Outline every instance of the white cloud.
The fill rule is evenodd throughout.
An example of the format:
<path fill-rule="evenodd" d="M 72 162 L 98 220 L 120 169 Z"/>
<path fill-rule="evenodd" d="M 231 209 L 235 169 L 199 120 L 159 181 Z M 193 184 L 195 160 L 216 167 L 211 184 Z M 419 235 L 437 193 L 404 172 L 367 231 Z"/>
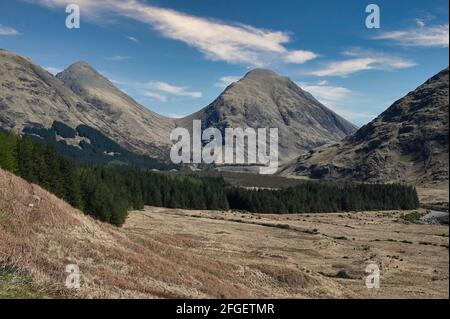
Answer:
<path fill-rule="evenodd" d="M 161 102 L 167 102 L 167 96 L 154 92 L 144 92 L 143 95 L 150 98 L 155 99 Z"/>
<path fill-rule="evenodd" d="M 101 1 L 75 0 L 35 0 L 33 1 L 51 8 L 63 6 L 69 3 L 79 3 L 82 12 L 89 17 L 97 19 L 106 13 L 112 13 L 132 19 L 149 25 L 163 36 L 171 39 L 180 41 L 202 52 L 207 59 L 225 61 L 231 63 L 241 63 L 253 66 L 261 66 L 281 61 L 292 63 L 303 63 L 316 57 L 316 53 L 301 50 L 291 51 L 284 46 L 292 40 L 287 32 L 269 30 L 237 23 L 231 23 L 189 15 L 178 11 L 153 6 L 133 0 L 105 0 Z"/>
<path fill-rule="evenodd" d="M 299 86 L 304 90 L 310 93 L 322 103 L 327 106 L 333 106 L 337 104 L 345 101 L 349 99 L 349 97 L 355 93 L 349 89 L 344 87 L 336 86 L 329 85 L 327 81 L 320 81 L 316 83 L 298 83 Z"/>
<path fill-rule="evenodd" d="M 187 87 L 174 86 L 165 82 L 157 81 L 153 81 L 145 84 L 145 87 L 152 89 L 153 89 L 174 95 L 181 96 L 188 96 L 194 98 L 199 98 L 203 97 L 201 92 L 189 91 L 188 92 Z"/>
<path fill-rule="evenodd" d="M 374 38 L 378 40 L 390 40 L 404 46 L 434 47 L 449 47 L 449 24 L 443 25 L 429 26 L 425 26 L 425 21 L 417 18 L 416 23 L 418 27 L 413 29 L 394 31 L 390 31 L 382 33 Z"/>
<path fill-rule="evenodd" d="M 122 61 L 132 59 L 132 57 L 128 56 L 116 55 L 114 55 L 110 57 L 105 58 L 108 60 L 111 61 Z"/>
<path fill-rule="evenodd" d="M 225 76 L 223 77 L 222 77 L 213 85 L 220 88 L 225 88 L 231 84 L 240 80 L 241 77 L 237 76 Z"/>
<path fill-rule="evenodd" d="M 309 51 L 298 50 L 296 51 L 292 51 L 286 54 L 285 59 L 286 62 L 293 63 L 301 64 L 313 59 L 317 58 L 317 54 L 313 52 Z"/>
<path fill-rule="evenodd" d="M 142 82 L 138 81 L 121 79 L 114 78 L 106 72 L 102 73 L 106 77 L 113 83 L 120 86 L 125 87 L 129 87 L 135 91 L 139 91 L 141 95 L 152 98 L 157 99 L 163 102 L 168 100 L 167 96 L 158 92 L 174 95 L 179 96 L 185 96 L 195 98 L 202 98 L 202 93 L 197 91 L 190 91 L 188 87 L 184 86 L 177 86 L 161 81 L 156 81 Z"/>
<path fill-rule="evenodd" d="M 132 36 L 127 36 L 127 39 L 133 42 L 137 43 L 140 41 L 138 39 Z"/>
<path fill-rule="evenodd" d="M 312 72 L 313 75 L 320 76 L 346 76 L 350 74 L 364 70 L 371 69 L 371 65 L 376 61 L 370 58 L 360 58 L 358 59 L 353 59 L 342 61 L 332 62 L 328 64 L 325 68 Z"/>
<path fill-rule="evenodd" d="M 418 19 L 415 19 L 415 21 L 418 27 L 419 26 L 421 28 L 425 27 L 425 23 L 426 24 L 424 19 L 420 18 L 416 18 Z"/>
<path fill-rule="evenodd" d="M 164 115 L 171 118 L 179 119 L 187 116 L 189 114 L 181 114 L 173 113 L 169 113 L 167 114 L 162 114 Z"/>
<path fill-rule="evenodd" d="M 376 115 L 369 112 L 361 111 L 361 106 L 366 104 L 363 96 L 359 93 L 345 87 L 338 86 L 334 86 L 323 80 L 315 83 L 311 83 L 301 82 L 297 83 L 302 89 L 310 93 L 323 104 L 331 109 L 341 116 L 354 123 L 364 123 L 376 117 Z"/>
<path fill-rule="evenodd" d="M 62 69 L 54 67 L 48 66 L 49 67 L 45 67 L 43 68 L 52 74 L 55 75 L 63 71 L 62 70 Z"/>
<path fill-rule="evenodd" d="M 15 29 L 11 27 L 5 26 L 0 24 L 0 36 L 8 36 L 19 35 L 20 33 Z"/>
<path fill-rule="evenodd" d="M 350 59 L 339 61 L 330 62 L 323 68 L 314 71 L 310 74 L 317 76 L 340 76 L 344 77 L 354 73 L 366 70 L 391 70 L 409 68 L 417 65 L 415 62 L 399 57 L 372 51 L 366 51 L 358 49 L 343 52 L 343 54 L 352 58 Z"/>

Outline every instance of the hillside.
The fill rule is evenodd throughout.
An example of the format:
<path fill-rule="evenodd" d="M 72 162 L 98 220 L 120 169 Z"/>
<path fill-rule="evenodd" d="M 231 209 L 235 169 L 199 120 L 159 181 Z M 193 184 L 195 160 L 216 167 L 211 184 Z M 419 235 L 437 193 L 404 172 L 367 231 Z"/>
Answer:
<path fill-rule="evenodd" d="M 80 125 L 85 125 L 99 132 L 128 150 L 158 158 L 167 160 L 171 143 L 169 139 L 171 130 L 176 126 L 191 128 L 193 120 L 202 120 L 203 128 L 210 127 L 220 128 L 223 132 L 225 128 L 279 128 L 279 156 L 281 161 L 285 162 L 294 158 L 303 152 L 328 143 L 338 141 L 355 131 L 356 127 L 327 108 L 289 79 L 268 70 L 258 69 L 252 71 L 239 81 L 231 85 L 213 102 L 205 108 L 181 120 L 170 119 L 150 111 L 121 91 L 109 80 L 85 62 L 74 63 L 55 77 L 28 59 L 12 52 L 0 50 L 0 128 L 20 133 L 25 129 L 50 129 L 55 122 L 60 122 L 74 130 Z M 67 140 L 68 144 L 75 142 L 60 136 L 60 140 Z"/>
<path fill-rule="evenodd" d="M 140 153 L 155 156 L 162 158 L 167 158 L 168 150 L 171 143 L 169 139 L 170 131 L 176 126 L 173 120 L 154 113 L 141 105 L 117 88 L 106 78 L 100 74 L 85 62 L 78 62 L 70 66 L 62 72 L 56 75 L 62 82 L 96 110 L 99 117 L 102 123 L 109 123 L 101 128 L 102 132 L 120 144 Z"/>
<path fill-rule="evenodd" d="M 255 69 L 247 74 L 239 81 L 230 85 L 218 98 L 205 108 L 185 118 L 178 121 L 178 125 L 184 127 L 192 127 L 192 120 L 201 120 L 203 128 L 214 127 L 224 132 L 225 128 L 272 128 L 278 128 L 279 134 L 279 156 L 281 161 L 286 161 L 294 158 L 303 152 L 327 143 L 338 141 L 356 130 L 356 127 L 318 102 L 312 95 L 304 91 L 292 81 L 269 70 Z"/>
<path fill-rule="evenodd" d="M 24 129 L 50 129 L 55 122 L 59 122 L 73 129 L 80 125 L 85 125 L 99 132 L 128 150 L 160 158 L 167 159 L 167 153 L 170 143 L 169 137 L 170 129 L 174 124 L 171 120 L 160 116 L 148 110 L 114 87 L 112 83 L 98 73 L 84 62 L 74 64 L 56 77 L 26 58 L 5 50 L 0 50 L 0 117 L 0 127 L 6 130 L 11 130 L 17 133 L 22 133 Z M 75 142 L 67 139 L 68 144 Z M 62 136 L 59 140 L 66 140 Z"/>
<path fill-rule="evenodd" d="M 13 132 L 56 145 L 61 153 L 83 163 L 90 163 L 105 164 L 112 162 L 147 168 L 159 168 L 164 165 L 150 158 L 138 154 L 134 154 L 130 150 L 143 152 L 143 148 L 134 147 L 112 131 L 120 121 L 105 116 L 102 109 L 94 107 L 90 102 L 84 100 L 57 78 L 25 57 L 0 49 L 0 129 Z M 123 131 L 126 136 L 141 138 L 143 134 L 132 134 L 121 127 L 115 131 Z M 162 157 L 161 148 L 156 147 L 159 151 L 148 151 L 156 156 Z M 144 136 L 151 145 L 153 140 L 148 136 Z M 137 125 L 130 123 L 129 128 L 136 129 Z M 148 150 L 154 149 L 148 145 Z M 153 129 L 149 125 L 147 130 Z M 166 142 L 164 149 L 168 147 Z"/>
<path fill-rule="evenodd" d="M 93 220 L 46 191 L 0 169 L 0 296 L 6 297 L 171 298 L 177 297 L 198 298 L 253 298 L 264 297 L 289 298 L 426 297 L 448 298 L 448 226 L 424 226 L 401 222 L 400 213 L 329 214 L 280 216 L 207 211 L 189 211 L 159 208 L 148 208 L 144 211 L 133 212 L 122 229 Z M 363 284 L 364 272 L 369 256 L 371 260 L 381 263 L 383 271 L 383 290 L 369 291 Z M 81 289 L 69 290 L 64 287 L 67 274 L 64 267 L 69 264 L 77 264 L 81 272 Z"/>
<path fill-rule="evenodd" d="M 294 164 L 287 166 L 281 174 L 286 175 L 296 175 L 317 178 L 364 181 L 365 182 L 400 182 L 429 187 L 448 187 L 449 169 L 449 72 L 448 68 L 431 78 L 418 88 L 396 102 L 384 112 L 374 120 L 360 129 L 356 133 L 340 142 L 333 145 L 328 145 L 299 157 Z"/>
<path fill-rule="evenodd" d="M 92 112 L 91 107 L 56 78 L 47 71 L 33 63 L 29 59 L 8 51 L 0 49 L 0 127 L 6 130 L 11 130 L 17 133 L 21 132 L 25 127 L 51 127 L 55 120 L 62 122 L 69 126 L 74 127 L 83 123 L 95 128 L 105 123 L 98 123 L 96 114 Z"/>

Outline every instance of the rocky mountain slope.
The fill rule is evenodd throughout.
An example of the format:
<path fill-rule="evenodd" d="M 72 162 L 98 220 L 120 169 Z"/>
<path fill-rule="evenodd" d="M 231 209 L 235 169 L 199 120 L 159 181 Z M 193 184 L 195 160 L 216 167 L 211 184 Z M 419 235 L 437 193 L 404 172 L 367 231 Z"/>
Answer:
<path fill-rule="evenodd" d="M 374 120 L 360 129 L 356 133 L 339 143 L 312 151 L 306 155 L 299 157 L 295 163 L 285 168 L 282 174 L 290 174 L 308 176 L 314 178 L 339 179 L 348 179 L 360 181 L 380 182 L 404 182 L 421 186 L 448 185 L 449 166 L 449 72 L 447 68 L 431 78 L 422 85 L 395 103 Z"/>
<path fill-rule="evenodd" d="M 0 59 L 0 128 L 21 132 L 26 128 L 35 127 L 49 129 L 55 121 L 63 123 L 74 129 L 79 125 L 83 124 L 95 129 L 127 149 L 159 158 L 167 159 L 171 142 L 169 138 L 171 130 L 177 126 L 192 127 L 192 120 L 197 119 L 202 120 L 204 127 L 217 127 L 223 131 L 226 127 L 278 128 L 280 160 L 285 161 L 293 158 L 302 152 L 327 143 L 337 141 L 356 130 L 354 126 L 324 106 L 288 78 L 281 77 L 271 71 L 259 69 L 251 71 L 241 80 L 231 85 L 211 104 L 197 113 L 180 120 L 169 119 L 150 111 L 119 90 L 107 79 L 85 62 L 79 62 L 72 65 L 55 77 L 26 58 L 1 49 Z"/>
<path fill-rule="evenodd" d="M 294 158 L 303 152 L 328 143 L 338 141 L 355 131 L 356 127 L 320 103 L 310 94 L 304 91 L 288 78 L 282 77 L 271 71 L 262 69 L 254 69 L 239 81 L 230 85 L 217 99 L 208 106 L 198 112 L 178 121 L 179 126 L 190 128 L 194 119 L 201 120 L 203 128 L 212 127 L 219 128 L 223 133 L 226 128 L 272 128 L 277 127 L 279 132 L 279 155 L 282 162 Z"/>
<path fill-rule="evenodd" d="M 168 149 L 170 144 L 169 135 L 171 127 L 175 126 L 174 121 L 156 114 L 143 107 L 113 86 L 113 84 L 85 63 L 81 62 L 73 65 L 56 77 L 24 57 L 4 50 L 0 50 L 0 128 L 21 133 L 26 129 L 32 128 L 45 129 L 51 128 L 54 122 L 61 122 L 73 129 L 82 124 L 97 130 L 106 136 L 129 150 L 161 158 L 167 158 Z"/>
<path fill-rule="evenodd" d="M 95 127 L 105 124 L 98 122 L 96 114 L 91 111 L 92 107 L 75 94 L 60 81 L 48 72 L 24 57 L 4 50 L 0 50 L 0 127 L 17 132 L 21 132 L 23 128 L 32 126 L 49 127 L 56 121 L 63 122 L 73 127 L 83 123 Z"/>
<path fill-rule="evenodd" d="M 101 75 L 88 64 L 85 62 L 79 62 L 72 65 L 56 76 L 59 79 L 68 87 L 86 102 L 95 108 L 102 123 L 108 123 L 108 125 L 101 127 L 102 132 L 107 135 L 120 144 L 138 152 L 163 158 L 167 156 L 167 150 L 170 144 L 169 135 L 175 124 L 173 120 L 162 116 L 155 113 L 142 106 L 130 97 L 115 87 L 108 79 Z"/>

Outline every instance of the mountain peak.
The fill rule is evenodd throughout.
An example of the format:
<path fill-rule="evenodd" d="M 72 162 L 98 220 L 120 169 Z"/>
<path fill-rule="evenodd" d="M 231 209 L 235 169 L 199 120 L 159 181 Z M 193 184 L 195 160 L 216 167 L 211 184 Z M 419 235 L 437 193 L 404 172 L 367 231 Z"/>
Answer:
<path fill-rule="evenodd" d="M 274 127 L 278 128 L 279 134 L 279 154 L 281 162 L 286 162 L 296 157 L 299 153 L 327 143 L 336 142 L 357 130 L 353 125 L 320 103 L 309 94 L 304 91 L 288 78 L 266 69 L 254 69 L 246 74 L 243 79 L 230 86 L 212 103 L 200 111 L 182 120 L 180 126 L 185 125 L 190 128 L 192 119 L 200 119 L 205 127 L 215 127 L 223 131 L 227 128 L 234 127 L 251 127 L 255 128 Z"/>
<path fill-rule="evenodd" d="M 93 74 L 99 74 L 88 62 L 84 61 L 79 61 L 77 62 L 72 64 L 59 74 L 70 73 L 88 73 L 92 75 Z"/>
<path fill-rule="evenodd" d="M 244 78 L 251 77 L 272 77 L 274 76 L 279 77 L 279 75 L 273 71 L 268 69 L 261 68 L 257 68 L 248 72 L 244 77 Z"/>
<path fill-rule="evenodd" d="M 55 76 L 67 85 L 79 95 L 81 87 L 88 88 L 96 88 L 100 87 L 105 88 L 110 88 L 114 86 L 106 77 L 102 75 L 87 62 L 85 61 L 79 61 L 71 65 L 63 71 Z"/>

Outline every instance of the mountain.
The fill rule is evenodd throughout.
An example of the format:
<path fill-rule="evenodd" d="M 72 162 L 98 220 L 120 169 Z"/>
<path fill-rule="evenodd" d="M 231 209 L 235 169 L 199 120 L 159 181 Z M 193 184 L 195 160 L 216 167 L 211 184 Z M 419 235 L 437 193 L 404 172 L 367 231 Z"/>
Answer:
<path fill-rule="evenodd" d="M 83 137 L 78 134 L 68 137 L 59 136 L 53 128 L 55 123 L 61 123 L 76 131 L 81 124 L 86 126 L 127 150 L 154 157 L 167 160 L 171 143 L 169 139 L 171 130 L 177 126 L 191 128 L 193 119 L 202 120 L 203 127 L 217 127 L 223 132 L 225 128 L 270 128 L 277 127 L 279 131 L 279 149 L 281 161 L 286 161 L 294 158 L 303 152 L 328 143 L 338 141 L 357 130 L 354 126 L 327 108 L 290 80 L 269 70 L 257 69 L 250 72 L 241 80 L 229 86 L 213 103 L 196 113 L 183 119 L 177 120 L 164 117 L 145 108 L 114 86 L 112 82 L 100 74 L 85 62 L 74 63 L 62 72 L 54 76 L 24 57 L 1 49 L 0 59 L 0 128 L 14 131 L 18 133 L 37 134 L 38 138 L 50 137 L 50 141 L 57 140 L 61 145 L 65 143 L 74 147 L 79 147 Z M 116 151 L 98 149 L 99 152 L 111 153 Z"/>
<path fill-rule="evenodd" d="M 17 133 L 48 143 L 54 144 L 61 153 L 76 160 L 81 163 L 113 164 L 137 166 L 144 168 L 173 168 L 173 165 L 167 165 L 142 154 L 136 154 L 130 151 L 138 149 L 130 146 L 125 139 L 119 139 L 111 128 L 117 128 L 112 119 L 105 116 L 103 111 L 79 96 L 56 77 L 24 57 L 4 50 L 0 50 L 0 129 Z M 135 141 L 141 137 L 138 133 L 136 140 L 132 134 L 128 136 L 135 145 L 141 145 Z"/>
<path fill-rule="evenodd" d="M 170 132 L 175 126 L 174 120 L 164 117 L 153 112 L 142 106 L 130 97 L 115 87 L 108 79 L 101 75 L 88 64 L 85 62 L 78 62 L 70 66 L 65 70 L 55 76 L 76 94 L 95 109 L 97 115 L 100 117 L 101 123 L 107 123 L 100 128 L 103 133 L 127 148 L 145 154 L 155 156 L 162 158 L 167 158 L 168 150 L 171 143 L 169 139 Z"/>
<path fill-rule="evenodd" d="M 431 78 L 422 85 L 396 102 L 378 117 L 341 142 L 312 151 L 305 155 L 299 157 L 295 163 L 286 167 L 282 173 L 284 175 L 290 174 L 308 176 L 312 178 L 339 179 L 344 179 L 373 182 L 401 182 L 427 186 L 440 186 L 448 184 L 449 166 L 449 72 L 447 68 Z"/>
<path fill-rule="evenodd" d="M 26 127 L 51 127 L 54 121 L 63 122 L 72 127 L 82 124 L 97 127 L 106 123 L 98 123 L 95 113 L 91 112 L 92 107 L 85 102 L 68 88 L 60 81 L 44 69 L 36 65 L 26 58 L 16 54 L 0 49 L 0 127 L 19 133 Z"/>
<path fill-rule="evenodd" d="M 282 77 L 271 71 L 262 69 L 256 69 L 246 74 L 240 81 L 230 85 L 218 98 L 205 108 L 189 116 L 178 121 L 179 126 L 192 128 L 192 120 L 202 120 L 202 128 L 213 127 L 219 128 L 224 133 L 225 128 L 272 128 L 277 127 L 279 132 L 279 150 L 280 160 L 284 161 L 295 158 L 300 153 L 328 143 L 338 141 L 355 131 L 356 127 L 320 103 L 310 94 L 302 89 L 288 78 Z"/>

